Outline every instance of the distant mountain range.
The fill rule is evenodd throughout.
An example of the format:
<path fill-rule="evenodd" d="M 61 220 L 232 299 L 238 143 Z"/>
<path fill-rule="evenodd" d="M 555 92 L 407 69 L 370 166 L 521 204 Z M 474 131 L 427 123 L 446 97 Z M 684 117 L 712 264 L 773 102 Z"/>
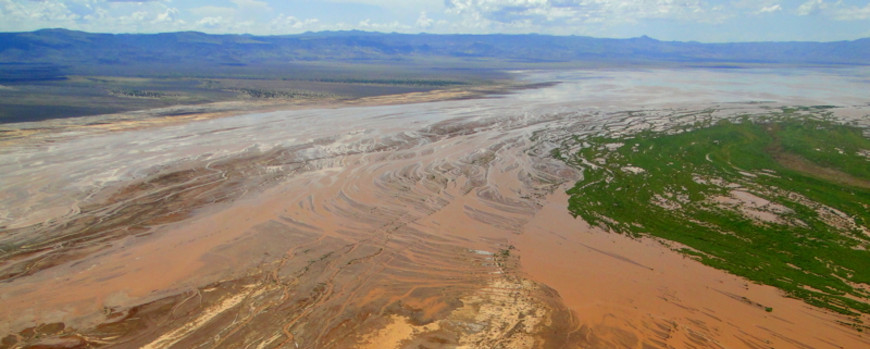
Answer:
<path fill-rule="evenodd" d="M 213 35 L 196 32 L 183 32 L 156 34 L 98 34 L 60 29 L 46 29 L 32 32 L 14 33 L 0 33 L 0 73 L 5 80 L 28 79 L 73 73 L 133 73 L 144 66 L 239 67 L 254 65 L 277 65 L 309 62 L 415 64 L 430 62 L 444 62 L 508 66 L 549 65 L 582 62 L 601 64 L 635 64 L 656 63 L 679 64 L 785 64 L 870 65 L 870 38 L 851 41 L 827 42 L 767 42 L 714 44 L 693 42 L 665 42 L 646 37 L 627 39 L 605 39 L 579 36 L 519 35 L 455 35 L 375 33 L 355 31 L 310 33 L 280 36 L 231 35 Z"/>

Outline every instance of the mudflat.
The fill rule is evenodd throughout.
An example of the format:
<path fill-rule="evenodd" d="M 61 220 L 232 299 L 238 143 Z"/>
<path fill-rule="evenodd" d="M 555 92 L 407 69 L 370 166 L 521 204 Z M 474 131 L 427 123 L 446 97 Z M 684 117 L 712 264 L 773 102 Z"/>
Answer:
<path fill-rule="evenodd" d="M 851 72 L 810 71 L 799 75 L 768 72 L 677 71 L 544 72 L 520 78 L 528 83 L 561 82 L 484 98 L 479 95 L 436 97 L 423 93 L 390 97 L 396 101 L 429 101 L 424 103 L 383 105 L 384 99 L 328 108 L 320 106 L 249 113 L 196 114 L 180 119 L 131 118 L 99 125 L 11 127 L 0 154 L 0 329 L 3 347 L 132 347 L 323 348 L 468 347 L 472 348 L 863 347 L 870 344 L 860 325 L 868 315 L 844 316 L 786 296 L 783 292 L 704 265 L 678 252 L 674 243 L 649 237 L 631 237 L 593 227 L 570 214 L 567 192 L 584 174 L 552 154 L 574 135 L 622 135 L 744 115 L 763 114 L 789 105 L 834 105 L 830 117 L 868 129 L 870 108 Z M 774 89 L 763 86 L 803 86 L 807 89 Z M 707 82 L 728 80 L 730 89 Z"/>

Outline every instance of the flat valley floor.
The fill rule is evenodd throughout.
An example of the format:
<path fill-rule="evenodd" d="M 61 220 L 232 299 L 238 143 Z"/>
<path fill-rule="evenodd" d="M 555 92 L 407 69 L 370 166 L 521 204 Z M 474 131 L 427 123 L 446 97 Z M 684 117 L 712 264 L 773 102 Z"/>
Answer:
<path fill-rule="evenodd" d="M 123 129 L 101 124 L 64 129 L 28 124 L 2 126 L 7 134 L 29 134 L 0 141 L 0 347 L 257 348 L 857 348 L 870 346 L 870 338 L 851 324 L 870 321 L 866 315 L 848 317 L 810 306 L 779 291 L 704 265 L 673 250 L 673 246 L 653 238 L 633 238 L 592 227 L 569 213 L 567 190 L 584 174 L 551 155 L 564 139 L 575 136 L 622 135 L 797 105 L 832 105 L 835 118 L 870 128 L 867 70 L 726 71 L 700 70 L 627 70 L 524 73 L 519 79 L 559 84 L 481 98 L 392 105 L 324 107 L 194 119 L 180 123 L 127 122 Z"/>

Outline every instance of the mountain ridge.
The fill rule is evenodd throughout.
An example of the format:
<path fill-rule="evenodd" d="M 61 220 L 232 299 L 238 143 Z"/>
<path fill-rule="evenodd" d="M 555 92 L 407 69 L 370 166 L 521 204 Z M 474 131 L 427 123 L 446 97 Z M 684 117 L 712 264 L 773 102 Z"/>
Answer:
<path fill-rule="evenodd" d="M 636 64 L 653 63 L 722 63 L 870 65 L 870 38 L 845 41 L 817 42 L 806 41 L 713 43 L 662 41 L 646 36 L 625 39 L 597 38 L 585 36 L 557 36 L 537 34 L 407 34 L 355 31 L 315 32 L 289 35 L 267 36 L 244 34 L 209 34 L 191 31 L 150 34 L 115 34 L 93 33 L 54 28 L 28 32 L 0 33 L 0 63 L 47 64 L 65 66 L 88 65 L 126 65 L 138 63 L 158 64 L 231 64 L 242 65 L 265 64 L 284 64 L 290 62 L 416 62 L 435 58 L 464 62 L 487 60 L 509 64 L 595 62 Z"/>

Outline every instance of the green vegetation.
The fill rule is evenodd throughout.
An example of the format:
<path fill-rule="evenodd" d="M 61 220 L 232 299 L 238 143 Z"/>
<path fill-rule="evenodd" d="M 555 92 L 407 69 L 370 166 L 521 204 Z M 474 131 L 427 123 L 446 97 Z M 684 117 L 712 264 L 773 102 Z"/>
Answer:
<path fill-rule="evenodd" d="M 111 95 L 135 98 L 152 98 L 156 99 L 171 96 L 169 94 L 157 91 L 153 91 L 132 89 L 121 89 L 117 90 L 110 90 L 109 92 Z"/>
<path fill-rule="evenodd" d="M 511 250 L 513 250 L 516 248 L 512 245 L 510 245 L 505 249 L 500 249 L 496 255 L 499 257 L 505 258 L 510 256 L 511 254 Z"/>
<path fill-rule="evenodd" d="M 438 87 L 447 87 L 452 86 L 467 85 L 467 82 L 448 80 L 424 79 L 373 79 L 351 78 L 340 79 L 332 78 L 323 78 L 321 79 L 314 79 L 314 81 L 333 83 L 363 84 L 386 85 L 395 85 L 400 86 L 404 85 L 413 86 Z"/>
<path fill-rule="evenodd" d="M 846 314 L 869 313 L 870 250 L 870 141 L 860 129 L 826 120 L 823 107 L 800 110 L 791 109 L 765 116 L 745 116 L 737 120 L 703 124 L 662 133 L 648 131 L 620 138 L 597 137 L 572 140 L 585 146 L 572 156 L 558 151 L 554 155 L 584 170 L 584 178 L 569 190 L 571 212 L 593 224 L 617 232 L 634 236 L 653 236 L 676 242 L 674 248 L 703 263 L 784 290 L 787 294 L 812 304 Z"/>
<path fill-rule="evenodd" d="M 260 99 L 284 99 L 307 98 L 329 97 L 329 94 L 302 90 L 272 90 L 249 88 L 241 88 L 237 89 L 232 89 L 241 95 L 249 98 Z"/>

